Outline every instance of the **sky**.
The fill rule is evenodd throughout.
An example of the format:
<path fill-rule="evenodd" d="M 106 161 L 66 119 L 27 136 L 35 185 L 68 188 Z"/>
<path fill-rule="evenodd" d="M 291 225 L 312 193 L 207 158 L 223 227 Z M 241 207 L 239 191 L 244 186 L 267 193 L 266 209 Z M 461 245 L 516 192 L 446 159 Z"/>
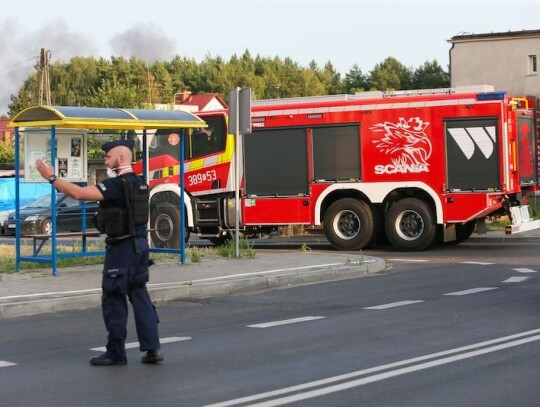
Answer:
<path fill-rule="evenodd" d="M 156 0 L 95 0 L 84 2 L 69 0 L 7 0 L 0 8 L 0 115 L 7 112 L 11 94 L 16 94 L 29 74 L 35 71 L 35 64 L 42 48 L 50 50 L 50 62 L 67 61 L 74 56 L 91 56 L 108 58 L 112 56 L 138 57 L 151 63 L 157 60 L 169 60 L 176 55 L 201 61 L 208 57 L 221 57 L 227 60 L 248 50 L 252 56 L 290 58 L 305 68 L 314 60 L 321 68 L 329 61 L 343 77 L 356 65 L 366 74 L 388 57 L 394 57 L 404 65 L 413 69 L 435 59 L 444 69 L 448 69 L 450 47 L 449 38 L 464 33 L 476 34 L 540 29 L 540 1 L 536 0 L 329 0 Z"/>

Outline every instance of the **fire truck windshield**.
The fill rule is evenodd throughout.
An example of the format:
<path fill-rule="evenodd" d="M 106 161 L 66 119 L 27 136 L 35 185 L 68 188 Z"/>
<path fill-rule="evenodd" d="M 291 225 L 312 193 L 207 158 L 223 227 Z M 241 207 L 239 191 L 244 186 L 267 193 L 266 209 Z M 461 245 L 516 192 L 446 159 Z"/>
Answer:
<path fill-rule="evenodd" d="M 204 120 L 208 123 L 208 128 L 198 128 L 186 130 L 185 149 L 185 160 L 192 159 L 220 152 L 225 149 L 226 135 L 226 129 L 223 117 L 205 117 Z M 168 155 L 179 161 L 180 155 L 180 151 L 181 131 L 176 130 L 158 130 L 155 135 L 149 148 L 149 154 L 150 158 L 164 155 Z"/>

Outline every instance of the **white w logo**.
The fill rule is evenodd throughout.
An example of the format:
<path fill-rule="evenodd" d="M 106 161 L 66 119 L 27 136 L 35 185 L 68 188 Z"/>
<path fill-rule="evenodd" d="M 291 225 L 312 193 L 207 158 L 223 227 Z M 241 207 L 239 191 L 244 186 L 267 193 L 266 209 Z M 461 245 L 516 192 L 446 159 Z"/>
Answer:
<path fill-rule="evenodd" d="M 496 142 L 496 130 L 495 126 L 490 126 L 486 127 L 449 128 L 447 130 L 466 157 L 469 159 L 473 156 L 475 149 L 475 143 L 486 159 L 490 158 L 494 151 L 494 145 Z"/>

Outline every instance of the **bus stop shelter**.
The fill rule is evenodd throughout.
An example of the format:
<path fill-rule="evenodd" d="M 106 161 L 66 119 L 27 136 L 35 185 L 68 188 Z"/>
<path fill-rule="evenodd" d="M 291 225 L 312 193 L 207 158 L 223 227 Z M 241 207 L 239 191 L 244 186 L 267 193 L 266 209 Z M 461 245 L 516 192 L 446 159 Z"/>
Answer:
<path fill-rule="evenodd" d="M 185 129 L 207 127 L 206 123 L 198 117 L 188 112 L 175 110 L 155 110 L 79 107 L 55 106 L 35 106 L 23 110 L 12 119 L 9 125 L 15 128 L 15 168 L 19 168 L 21 156 L 20 149 L 21 136 L 25 137 L 25 178 L 34 182 L 47 182 L 34 174 L 35 179 L 31 179 L 28 169 L 37 156 L 28 146 L 28 140 L 33 138 L 40 142 L 39 138 L 49 138 L 45 148 L 40 150 L 46 151 L 46 157 L 40 157 L 51 163 L 57 173 L 57 136 L 65 129 L 81 131 L 81 135 L 97 130 L 108 131 L 135 131 L 142 135 L 142 143 L 143 177 L 148 183 L 148 150 L 147 137 L 151 132 L 161 129 L 174 129 L 180 136 L 179 150 L 180 164 L 180 209 L 184 209 L 184 159 Z M 16 270 L 20 271 L 20 262 L 34 262 L 51 264 L 53 276 L 57 274 L 57 262 L 59 258 L 103 255 L 104 251 L 87 251 L 86 238 L 91 234 L 86 233 L 86 226 L 83 220 L 81 233 L 76 235 L 82 238 L 81 252 L 67 253 L 58 253 L 56 226 L 56 189 L 51 184 L 51 206 L 52 234 L 42 239 L 40 248 L 36 248 L 36 242 L 34 238 L 34 252 L 31 256 L 21 254 L 21 232 L 19 215 L 20 207 L 20 174 L 16 173 L 16 206 L 15 211 L 17 224 L 16 229 Z M 184 210 L 179 210 L 182 215 L 180 233 L 180 249 L 149 249 L 153 251 L 179 253 L 182 265 L 185 261 L 185 226 Z M 87 185 L 86 167 L 73 178 L 65 180 Z M 46 239 L 51 241 L 51 254 L 41 254 L 40 249 Z M 83 145 L 81 161 L 86 166 L 86 146 Z"/>

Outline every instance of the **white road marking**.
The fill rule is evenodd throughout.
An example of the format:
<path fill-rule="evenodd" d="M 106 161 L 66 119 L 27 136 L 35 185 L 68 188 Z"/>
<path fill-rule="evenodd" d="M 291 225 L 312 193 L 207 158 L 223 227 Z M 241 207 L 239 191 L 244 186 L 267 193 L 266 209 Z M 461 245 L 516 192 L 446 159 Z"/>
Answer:
<path fill-rule="evenodd" d="M 475 288 L 461 291 L 448 293 L 442 295 L 451 296 L 460 296 L 465 295 L 474 294 L 487 291 L 495 290 L 499 288 L 500 287 L 478 287 L 480 288 Z"/>
<path fill-rule="evenodd" d="M 163 344 L 177 342 L 189 340 L 192 338 L 190 337 L 170 337 L 166 338 L 160 338 L 160 344 Z M 124 348 L 129 349 L 138 348 L 139 346 L 139 342 L 132 342 L 130 343 L 126 343 Z M 95 347 L 97 348 L 92 348 L 89 350 L 103 352 L 107 351 L 105 347 Z"/>
<path fill-rule="evenodd" d="M 423 300 L 406 300 L 408 301 L 403 301 L 391 303 L 380 305 L 368 307 L 365 307 L 362 309 L 380 310 L 386 309 L 403 306 L 419 303 L 426 302 Z"/>
<path fill-rule="evenodd" d="M 514 268 L 513 270 L 517 271 L 521 273 L 536 273 L 537 271 L 532 269 L 526 268 Z"/>
<path fill-rule="evenodd" d="M 398 258 L 394 258 L 390 259 L 387 260 L 391 261 L 395 261 L 408 262 L 427 262 L 430 260 L 426 259 L 416 259 Z"/>
<path fill-rule="evenodd" d="M 0 361 L 0 368 L 14 366 L 18 364 L 6 361 Z"/>
<path fill-rule="evenodd" d="M 485 262 L 468 261 L 464 262 L 461 262 L 461 264 L 465 264 L 480 265 L 491 265 L 495 263 Z"/>
<path fill-rule="evenodd" d="M 515 277 L 511 277 L 501 282 L 506 283 L 513 283 L 522 282 L 529 279 L 531 277 L 527 277 L 513 276 Z"/>
<path fill-rule="evenodd" d="M 327 318 L 324 316 L 308 316 L 306 317 L 302 317 L 284 320 L 265 323 L 249 325 L 247 325 L 247 327 L 254 328 L 265 328 L 278 326 L 283 325 L 310 321 L 322 319 Z"/>
<path fill-rule="evenodd" d="M 318 387 L 321 388 L 249 405 L 252 407 L 273 407 L 320 396 L 351 388 L 356 387 L 397 376 L 438 366 L 502 350 L 540 340 L 540 329 L 534 330 L 448 350 L 357 371 L 271 391 L 208 405 L 203 407 L 225 407 L 236 406 L 246 403 L 261 400 Z M 385 370 L 385 372 L 338 384 L 326 386 L 333 383 L 341 382 Z"/>

